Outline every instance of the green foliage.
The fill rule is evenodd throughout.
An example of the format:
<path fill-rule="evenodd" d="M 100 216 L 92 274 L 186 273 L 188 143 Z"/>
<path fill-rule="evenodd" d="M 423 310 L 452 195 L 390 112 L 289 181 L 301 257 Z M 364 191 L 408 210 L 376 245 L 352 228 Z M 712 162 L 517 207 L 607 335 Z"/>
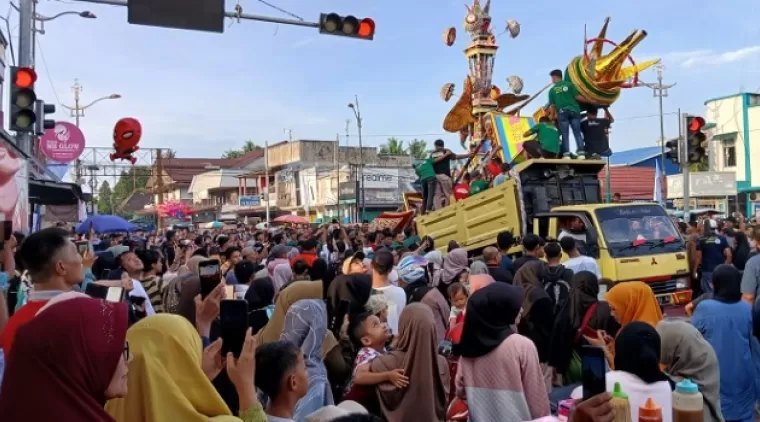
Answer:
<path fill-rule="evenodd" d="M 395 137 L 390 137 L 392 138 L 388 138 L 387 143 L 380 146 L 379 154 L 390 155 L 408 155 L 404 147 L 404 141 L 396 139 Z"/>
<path fill-rule="evenodd" d="M 97 209 L 99 214 L 111 214 L 113 209 L 113 193 L 111 189 L 110 185 L 107 181 L 103 181 L 100 185 L 97 195 Z"/>
<path fill-rule="evenodd" d="M 415 138 L 409 142 L 408 153 L 415 159 L 425 159 L 428 153 L 427 148 L 426 141 Z"/>
<path fill-rule="evenodd" d="M 232 150 L 234 149 L 227 150 L 222 154 L 221 158 L 226 159 L 234 159 L 239 158 L 248 153 L 257 150 L 262 149 L 262 147 L 250 139 L 245 141 L 242 148 L 238 150 Z"/>

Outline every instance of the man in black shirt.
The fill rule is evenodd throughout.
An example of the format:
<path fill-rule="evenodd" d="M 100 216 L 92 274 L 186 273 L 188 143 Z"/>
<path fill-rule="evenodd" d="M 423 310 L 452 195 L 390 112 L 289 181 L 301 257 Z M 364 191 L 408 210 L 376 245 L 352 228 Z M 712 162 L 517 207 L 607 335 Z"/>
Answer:
<path fill-rule="evenodd" d="M 444 141 L 439 139 L 434 142 L 435 149 L 429 156 L 434 160 L 433 165 L 438 184 L 436 190 L 433 209 L 436 210 L 449 205 L 450 199 L 453 194 L 453 182 L 451 176 L 451 161 L 464 158 L 469 158 L 473 154 L 455 154 L 450 150 L 444 147 Z"/>
<path fill-rule="evenodd" d="M 598 109 L 595 107 L 589 107 L 586 115 L 586 119 L 581 122 L 581 129 L 583 134 L 585 146 L 585 152 L 593 157 L 605 156 L 609 156 L 611 153 L 608 136 L 610 127 L 615 120 L 609 112 L 608 108 L 604 108 L 604 118 L 597 118 Z"/>
<path fill-rule="evenodd" d="M 543 250 L 544 242 L 540 237 L 533 233 L 529 233 L 524 236 L 522 241 L 523 251 L 523 255 L 515 260 L 513 264 L 514 270 L 515 275 L 524 264 L 530 261 L 541 259 L 544 255 Z"/>
<path fill-rule="evenodd" d="M 500 267 L 501 259 L 501 254 L 496 247 L 488 246 L 483 251 L 483 257 L 485 262 L 488 267 L 489 274 L 494 278 L 494 280 L 510 284 L 513 284 L 513 274 L 508 270 L 503 269 Z"/>

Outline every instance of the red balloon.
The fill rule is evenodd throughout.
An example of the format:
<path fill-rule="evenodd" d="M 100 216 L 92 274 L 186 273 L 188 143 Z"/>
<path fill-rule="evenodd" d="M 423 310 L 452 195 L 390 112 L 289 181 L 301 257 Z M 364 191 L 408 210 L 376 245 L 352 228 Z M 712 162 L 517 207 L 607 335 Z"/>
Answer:
<path fill-rule="evenodd" d="M 141 124 L 137 119 L 131 118 L 123 118 L 116 122 L 114 129 L 114 142 L 113 147 L 115 152 L 110 155 L 111 161 L 120 160 L 126 160 L 134 163 L 138 160 L 132 155 L 139 149 L 138 145 L 140 141 L 142 132 Z"/>

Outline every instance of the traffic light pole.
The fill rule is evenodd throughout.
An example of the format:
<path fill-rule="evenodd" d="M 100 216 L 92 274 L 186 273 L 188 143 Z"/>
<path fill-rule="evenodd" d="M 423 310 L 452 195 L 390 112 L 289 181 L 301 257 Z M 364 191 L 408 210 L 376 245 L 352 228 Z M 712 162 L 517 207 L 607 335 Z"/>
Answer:
<path fill-rule="evenodd" d="M 683 198 L 684 204 L 683 206 L 684 216 L 688 218 L 687 214 L 690 210 L 690 179 L 689 162 L 688 141 L 684 134 L 684 130 L 687 126 L 686 121 L 688 114 L 681 114 L 680 107 L 678 111 L 679 121 L 679 142 L 681 142 L 681 146 L 679 149 L 681 152 L 682 181 L 683 187 Z"/>
<path fill-rule="evenodd" d="M 34 0 L 20 0 L 19 7 L 19 32 L 18 67 L 34 67 L 34 21 L 35 5 Z M 31 136 L 27 133 L 17 133 L 16 140 L 18 148 L 26 153 L 31 155 Z"/>
<path fill-rule="evenodd" d="M 320 24 L 317 22 L 311 22 L 292 19 L 287 19 L 242 13 L 242 11 L 235 11 L 231 12 L 225 12 L 225 16 L 230 18 L 257 21 L 278 24 L 290 25 L 308 27 L 319 28 Z M 128 6 L 128 1 L 124 0 L 78 0 L 76 1 L 115 6 Z"/>

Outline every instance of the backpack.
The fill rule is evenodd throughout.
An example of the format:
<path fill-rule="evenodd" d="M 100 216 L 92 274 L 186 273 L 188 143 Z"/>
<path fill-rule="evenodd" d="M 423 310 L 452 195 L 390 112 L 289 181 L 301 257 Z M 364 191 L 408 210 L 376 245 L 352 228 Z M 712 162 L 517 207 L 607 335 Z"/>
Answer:
<path fill-rule="evenodd" d="M 562 266 L 562 270 L 559 274 L 559 276 L 547 274 L 543 282 L 544 289 L 553 303 L 553 315 L 556 316 L 569 299 L 570 286 L 567 281 L 564 280 L 564 276 L 569 271 Z"/>

